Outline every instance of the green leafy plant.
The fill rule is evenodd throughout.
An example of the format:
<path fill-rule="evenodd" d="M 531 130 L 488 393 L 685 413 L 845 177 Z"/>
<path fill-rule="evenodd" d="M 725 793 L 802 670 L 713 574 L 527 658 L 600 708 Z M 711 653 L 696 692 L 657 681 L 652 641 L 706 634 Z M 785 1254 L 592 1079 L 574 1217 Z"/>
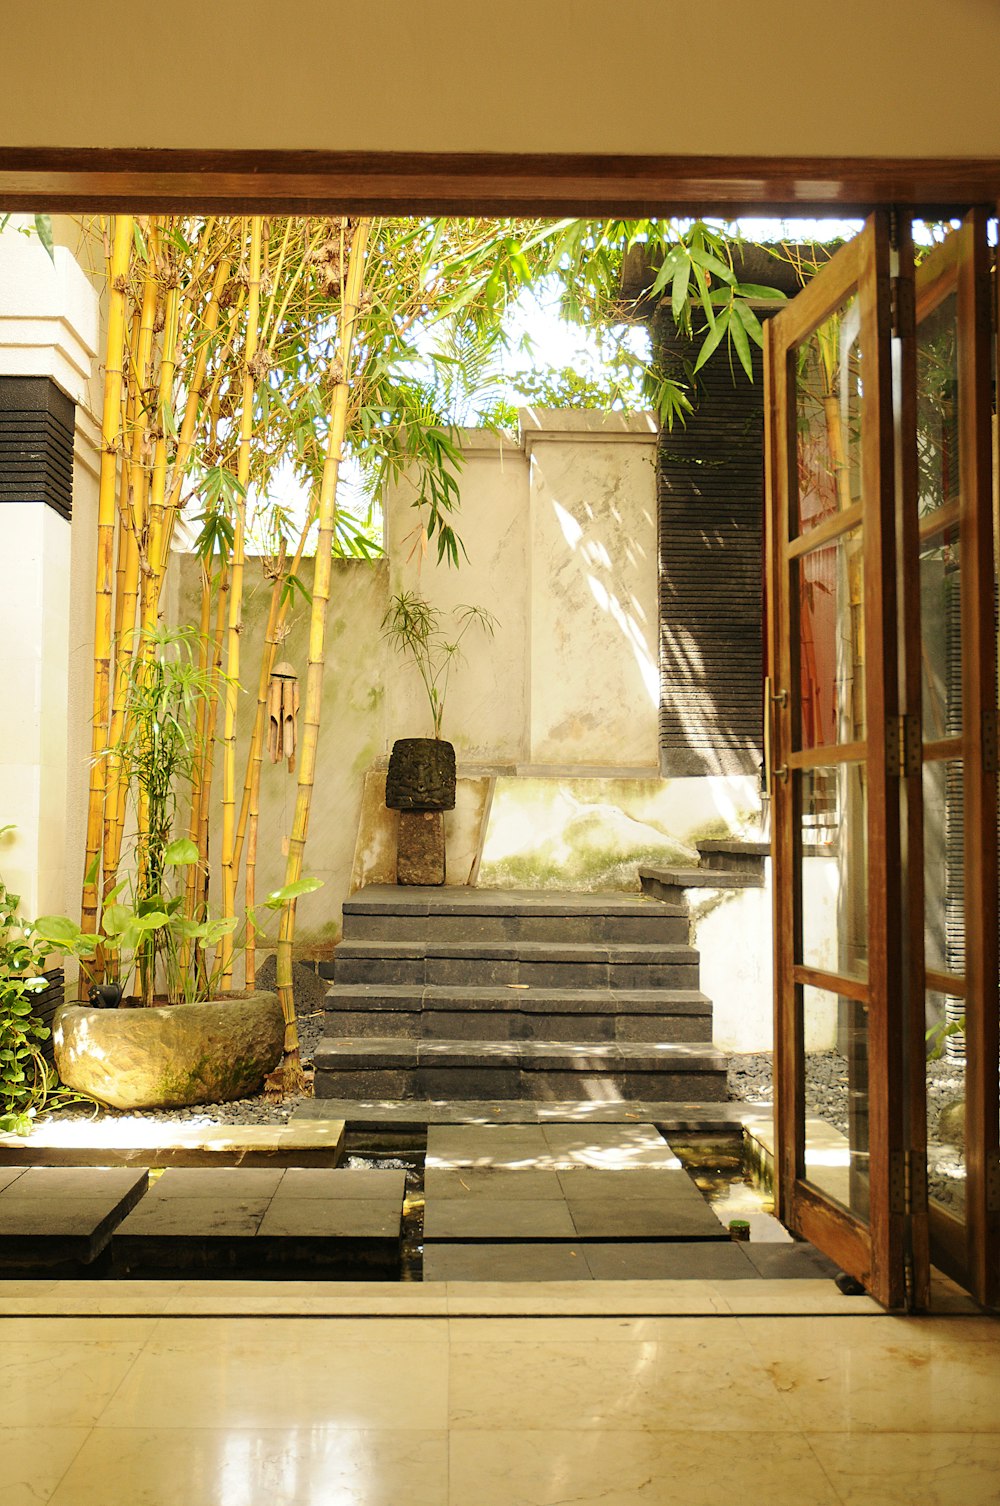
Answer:
<path fill-rule="evenodd" d="M 461 656 L 460 647 L 462 639 L 474 624 L 492 636 L 497 625 L 495 618 L 484 608 L 466 605 L 456 607 L 452 614 L 459 630 L 451 637 L 442 629 L 442 613 L 415 592 L 402 591 L 393 596 L 381 624 L 385 637 L 400 654 L 411 658 L 420 675 L 431 711 L 435 739 L 440 739 L 450 675 L 455 660 Z"/>
<path fill-rule="evenodd" d="M 42 1046 L 51 1032 L 34 1014 L 34 1001 L 49 985 L 49 980 L 42 976 L 49 948 L 18 915 L 20 900 L 0 879 L 0 1132 L 27 1134 L 37 1114 L 46 1108 L 81 1099 L 81 1095 L 60 1088 L 57 1076 L 44 1057 Z"/>

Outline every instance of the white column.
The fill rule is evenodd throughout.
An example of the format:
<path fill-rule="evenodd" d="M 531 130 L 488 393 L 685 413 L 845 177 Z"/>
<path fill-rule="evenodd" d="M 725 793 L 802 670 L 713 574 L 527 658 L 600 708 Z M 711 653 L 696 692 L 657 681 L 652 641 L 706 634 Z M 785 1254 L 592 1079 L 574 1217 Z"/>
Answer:
<path fill-rule="evenodd" d="M 6 489 L 0 504 L 0 641 L 3 645 L 3 718 L 0 724 L 0 825 L 15 828 L 0 837 L 0 873 L 10 889 L 22 896 L 22 914 L 74 911 L 79 901 L 83 804 L 88 776 L 87 682 L 92 639 L 92 584 L 86 586 L 87 563 L 93 576 L 99 425 L 95 422 L 92 391 L 99 337 L 99 302 L 95 289 L 68 250 L 56 248 L 54 263 L 36 237 L 19 233 L 18 225 L 32 222 L 15 216 L 0 236 L 0 376 L 47 377 L 77 404 L 72 524 L 44 501 L 12 499 Z"/>

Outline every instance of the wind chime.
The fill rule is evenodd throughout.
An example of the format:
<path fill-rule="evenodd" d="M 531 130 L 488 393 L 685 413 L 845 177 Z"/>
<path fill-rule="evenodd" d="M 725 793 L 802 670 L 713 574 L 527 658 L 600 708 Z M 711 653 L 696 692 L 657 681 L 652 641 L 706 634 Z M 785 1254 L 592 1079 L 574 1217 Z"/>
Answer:
<path fill-rule="evenodd" d="M 297 717 L 300 700 L 298 677 L 292 665 L 283 661 L 274 666 L 270 676 L 267 699 L 268 721 L 268 750 L 272 764 L 287 759 L 289 772 L 294 772 L 297 737 Z"/>

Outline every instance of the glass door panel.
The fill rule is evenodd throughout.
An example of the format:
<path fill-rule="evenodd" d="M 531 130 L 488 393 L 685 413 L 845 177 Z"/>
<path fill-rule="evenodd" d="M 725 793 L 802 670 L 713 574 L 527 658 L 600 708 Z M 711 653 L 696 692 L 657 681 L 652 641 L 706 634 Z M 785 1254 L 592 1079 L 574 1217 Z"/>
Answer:
<path fill-rule="evenodd" d="M 896 661 L 893 562 L 894 465 L 888 325 L 888 223 L 877 215 L 768 326 L 768 374 L 772 419 L 768 453 L 771 506 L 768 546 L 772 594 L 771 643 L 777 683 L 771 702 L 771 744 L 778 767 L 771 782 L 776 882 L 775 934 L 778 1191 L 783 1220 L 827 1251 L 887 1305 L 898 1305 L 903 1293 L 901 1221 L 890 1206 L 890 1164 L 901 1143 L 901 1116 L 869 1113 L 869 1098 L 886 1100 L 899 1053 L 899 986 L 890 934 L 898 946 L 898 827 L 886 798 L 886 717 L 893 700 Z"/>
<path fill-rule="evenodd" d="M 922 1036 L 930 1257 L 986 1302 L 998 1300 L 1000 1172 L 997 1123 L 996 644 L 992 517 L 989 266 L 985 214 L 975 211 L 915 269 L 915 483 L 906 501 L 904 579 L 916 593 L 915 631 L 905 647 L 913 665 L 908 681 L 920 694 L 911 712 L 920 729 L 920 822 L 922 851 L 919 924 L 923 958 L 923 988 L 915 989 L 916 1035 Z"/>

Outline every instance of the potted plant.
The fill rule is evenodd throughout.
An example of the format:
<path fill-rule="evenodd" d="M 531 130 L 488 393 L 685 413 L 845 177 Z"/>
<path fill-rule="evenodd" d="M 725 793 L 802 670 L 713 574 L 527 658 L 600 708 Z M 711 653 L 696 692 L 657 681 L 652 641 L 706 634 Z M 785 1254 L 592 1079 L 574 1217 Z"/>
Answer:
<path fill-rule="evenodd" d="M 179 792 L 193 779 L 203 752 L 204 712 L 215 692 L 212 673 L 204 668 L 196 633 L 157 631 L 141 635 L 131 656 L 124 659 L 124 688 L 117 734 L 103 755 L 108 785 L 121 793 L 110 805 L 119 848 L 126 850 L 125 876 L 108 888 L 97 904 L 94 926 L 85 928 L 64 916 L 42 916 L 27 928 L 37 948 L 76 959 L 90 1004 L 63 1005 L 53 1021 L 54 1056 L 62 1083 L 103 1103 L 122 1108 L 177 1106 L 234 1099 L 254 1093 L 283 1057 L 284 1019 L 276 992 L 232 990 L 232 960 L 250 935 L 261 934 L 254 911 L 213 918 L 207 912 L 206 885 L 187 881 L 208 871 L 192 836 L 176 834 Z M 271 893 L 264 906 L 273 911 L 319 886 L 320 880 L 305 878 Z M 130 809 L 132 837 L 123 844 Z M 97 884 L 97 858 L 87 884 Z"/>
<path fill-rule="evenodd" d="M 455 807 L 456 763 L 454 746 L 442 738 L 442 723 L 452 667 L 461 654 L 461 641 L 474 625 L 492 635 L 497 624 L 491 614 L 481 607 L 462 605 L 453 610 L 456 631 L 450 636 L 442 626 L 442 615 L 432 604 L 415 592 L 401 591 L 392 597 L 381 625 L 386 638 L 401 655 L 410 657 L 420 676 L 431 713 L 433 736 L 396 739 L 392 747 L 386 781 L 386 806 L 402 813 L 442 813 Z M 398 882 L 444 882 L 443 823 L 434 827 L 440 843 L 440 861 L 432 861 L 430 869 L 418 861 L 413 867 L 401 860 L 397 873 Z M 401 855 L 407 828 L 401 825 Z"/>

